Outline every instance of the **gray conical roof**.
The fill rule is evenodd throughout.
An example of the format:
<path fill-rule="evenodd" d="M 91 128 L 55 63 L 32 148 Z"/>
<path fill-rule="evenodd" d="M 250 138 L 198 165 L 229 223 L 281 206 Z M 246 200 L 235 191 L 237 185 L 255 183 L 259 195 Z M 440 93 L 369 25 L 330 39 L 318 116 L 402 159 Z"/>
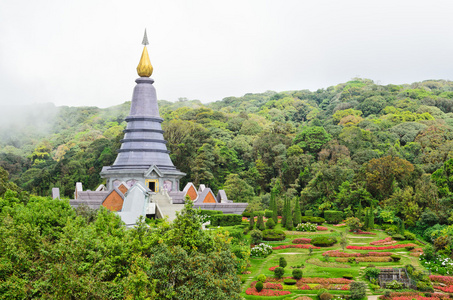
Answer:
<path fill-rule="evenodd" d="M 118 155 L 114 163 L 111 167 L 111 170 L 118 169 L 148 169 L 151 165 L 156 165 L 159 169 L 176 170 L 170 158 L 163 135 L 161 124 L 163 120 L 159 114 L 156 93 L 155 89 L 153 85 L 154 80 L 146 77 L 141 77 L 136 80 L 137 85 L 134 89 L 130 112 L 130 114 L 126 119 L 127 125 L 121 147 L 118 151 Z"/>

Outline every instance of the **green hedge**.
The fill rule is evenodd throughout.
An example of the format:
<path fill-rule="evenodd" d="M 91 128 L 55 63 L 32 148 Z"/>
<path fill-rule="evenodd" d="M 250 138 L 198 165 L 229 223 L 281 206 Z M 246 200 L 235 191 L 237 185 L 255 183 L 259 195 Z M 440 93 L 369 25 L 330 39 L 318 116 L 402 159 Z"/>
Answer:
<path fill-rule="evenodd" d="M 307 222 L 311 223 L 315 223 L 319 225 L 323 224 L 325 221 L 326 220 L 320 217 L 314 217 L 304 216 L 302 217 L 301 218 L 301 223 L 307 223 Z"/>
<path fill-rule="evenodd" d="M 263 240 L 268 241 L 280 241 L 285 240 L 286 236 L 283 230 L 273 230 L 267 229 L 263 231 L 262 232 L 263 236 Z"/>
<path fill-rule="evenodd" d="M 304 214 L 305 216 L 312 217 L 313 215 L 313 211 L 311 210 L 306 210 Z"/>
<path fill-rule="evenodd" d="M 265 215 L 264 216 L 269 219 L 270 218 L 272 218 L 273 212 L 272 210 L 265 210 Z"/>
<path fill-rule="evenodd" d="M 212 215 L 211 218 L 211 225 L 216 226 L 227 226 L 240 225 L 242 222 L 242 217 L 241 215 L 233 214 L 219 214 L 217 215 Z"/>
<path fill-rule="evenodd" d="M 328 247 L 333 245 L 337 242 L 336 238 L 332 237 L 328 237 L 322 236 L 320 237 L 316 237 L 311 240 L 311 244 L 315 245 L 313 246 L 324 247 Z"/>
<path fill-rule="evenodd" d="M 327 223 L 332 224 L 336 224 L 340 223 L 343 219 L 343 212 L 341 211 L 328 210 L 324 212 L 324 217 Z"/>

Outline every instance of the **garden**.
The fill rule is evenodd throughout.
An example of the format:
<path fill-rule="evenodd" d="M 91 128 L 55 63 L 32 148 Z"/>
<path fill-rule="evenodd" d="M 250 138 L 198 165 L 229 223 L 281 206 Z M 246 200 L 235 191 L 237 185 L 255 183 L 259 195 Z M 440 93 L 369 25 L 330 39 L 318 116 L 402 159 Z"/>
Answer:
<path fill-rule="evenodd" d="M 221 227 L 217 229 L 235 232 L 234 237 L 242 229 L 242 244 L 250 244 L 250 258 L 240 275 L 242 283 L 242 296 L 246 299 L 318 299 L 322 300 L 339 299 L 365 299 L 369 296 L 374 295 L 382 299 L 445 299 L 450 297 L 447 293 L 453 293 L 453 277 L 441 276 L 450 274 L 453 263 L 450 259 L 439 258 L 433 253 L 423 254 L 423 249 L 429 249 L 410 232 L 402 231 L 391 236 L 382 229 L 370 229 L 364 230 L 354 227 L 355 220 L 340 221 L 329 224 L 323 218 L 306 216 L 289 230 L 284 218 L 278 217 L 276 223 L 270 211 L 244 214 L 240 225 Z M 380 272 L 399 272 L 399 280 L 389 280 L 379 286 L 379 276 Z"/>

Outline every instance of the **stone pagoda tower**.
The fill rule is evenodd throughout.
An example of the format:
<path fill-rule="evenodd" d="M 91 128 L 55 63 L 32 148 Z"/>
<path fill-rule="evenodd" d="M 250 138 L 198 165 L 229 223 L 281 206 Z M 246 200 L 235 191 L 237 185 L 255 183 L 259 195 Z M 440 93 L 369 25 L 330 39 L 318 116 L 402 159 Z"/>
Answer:
<path fill-rule="evenodd" d="M 145 29 L 143 41 L 144 47 L 140 61 L 137 67 L 137 72 L 140 77 L 134 81 L 138 84 L 134 88 L 130 112 L 129 116 L 125 119 L 127 125 L 121 147 L 118 151 L 118 156 L 112 166 L 103 167 L 100 176 L 107 179 L 106 188 L 109 190 L 119 186 L 122 182 L 126 183 L 129 188 L 138 182 L 152 191 L 158 193 L 165 190 L 169 192 L 179 191 L 179 180 L 186 174 L 176 169 L 170 158 L 163 135 L 163 131 L 161 127 L 163 120 L 160 116 L 157 102 L 156 91 L 153 85 L 154 80 L 150 78 L 153 70 L 149 57 L 147 49 L 148 41 Z"/>

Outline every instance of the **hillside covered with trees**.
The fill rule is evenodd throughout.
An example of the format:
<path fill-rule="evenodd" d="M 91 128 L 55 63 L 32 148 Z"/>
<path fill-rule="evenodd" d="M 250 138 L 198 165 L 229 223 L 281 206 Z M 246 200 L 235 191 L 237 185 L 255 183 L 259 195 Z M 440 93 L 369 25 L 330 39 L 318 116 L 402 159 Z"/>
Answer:
<path fill-rule="evenodd" d="M 433 80 L 404 85 L 379 85 L 370 80 L 357 78 L 352 81 L 312 92 L 307 90 L 276 93 L 271 91 L 260 94 L 247 94 L 242 97 L 229 97 L 217 102 L 203 104 L 196 100 L 181 99 L 177 102 L 159 101 L 161 117 L 166 121 L 162 124 L 174 164 L 187 175 L 182 182 L 204 183 L 215 191 L 225 189 L 230 199 L 239 202 L 248 202 L 251 212 L 268 208 L 272 188 L 278 194 L 277 205 L 281 214 L 285 197 L 289 199 L 299 199 L 302 211 L 311 210 L 321 215 L 324 210 L 342 210 L 346 217 L 374 204 L 377 221 L 403 220 L 407 227 L 413 227 L 421 232 L 433 224 L 453 224 L 453 215 L 449 214 L 453 206 L 453 159 L 453 81 Z M 126 123 L 122 120 L 129 114 L 130 101 L 121 105 L 104 109 L 93 107 L 56 107 L 50 104 L 34 106 L 16 113 L 20 118 L 11 118 L 16 112 L 3 111 L 0 133 L 0 166 L 9 173 L 9 178 L 20 190 L 39 195 L 50 195 L 51 187 L 59 187 L 65 196 L 71 197 L 77 181 L 81 181 L 86 189 L 94 189 L 103 182 L 99 175 L 102 166 L 113 164 Z"/>

